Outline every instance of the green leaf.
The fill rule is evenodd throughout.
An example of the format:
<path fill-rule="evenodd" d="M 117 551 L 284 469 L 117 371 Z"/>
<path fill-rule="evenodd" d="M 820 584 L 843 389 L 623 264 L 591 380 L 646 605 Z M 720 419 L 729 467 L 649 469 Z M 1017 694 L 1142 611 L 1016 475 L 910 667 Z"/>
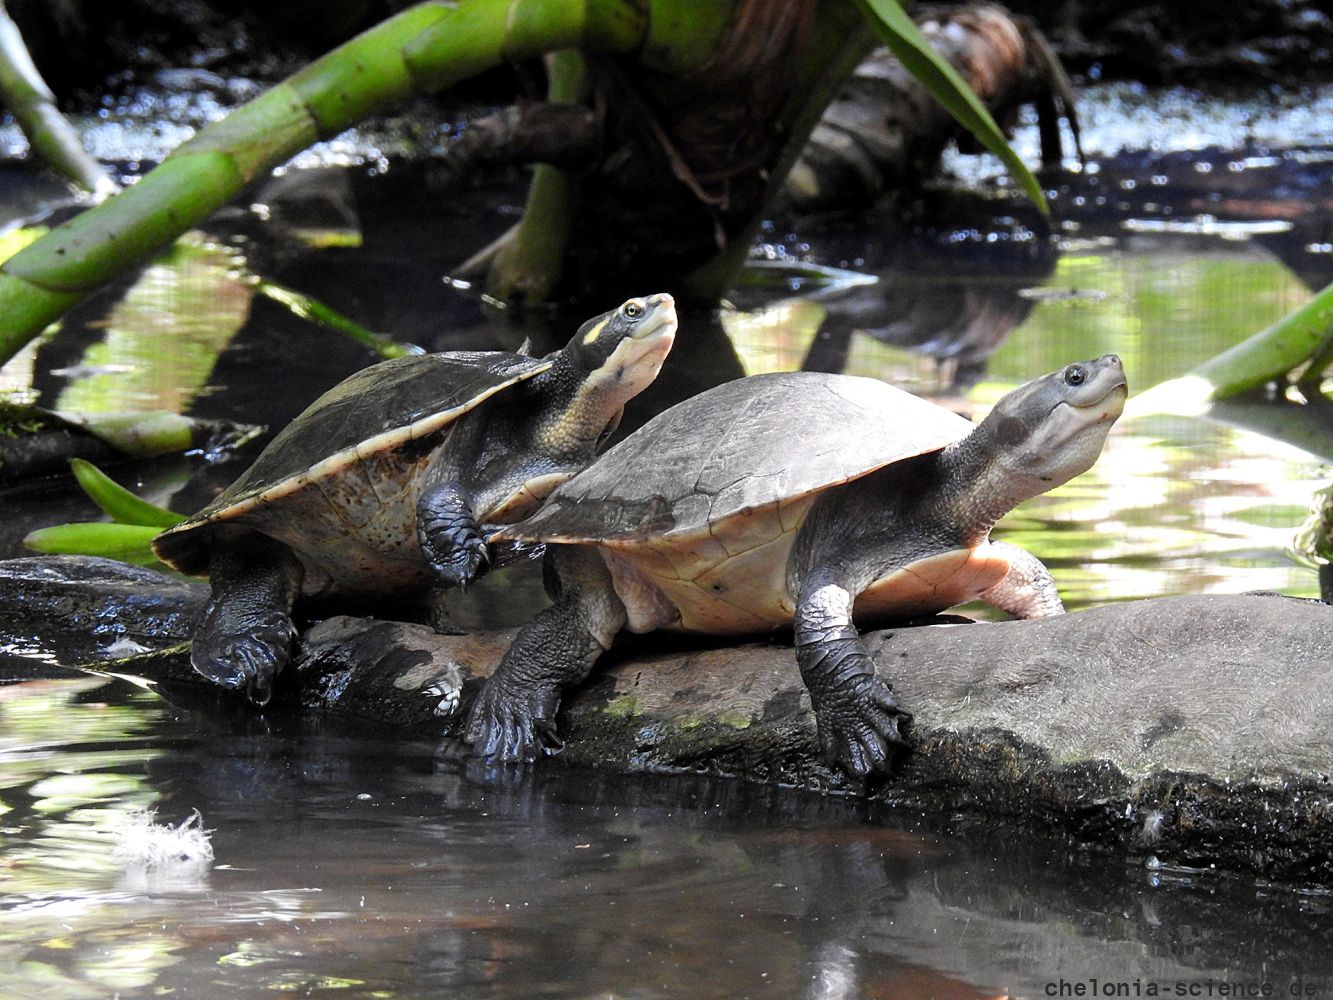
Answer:
<path fill-rule="evenodd" d="M 1193 373 L 1207 379 L 1214 387 L 1213 398 L 1221 399 L 1260 387 L 1270 381 L 1280 379 L 1307 362 L 1311 363 L 1310 380 L 1315 383 L 1330 360 L 1328 345 L 1333 333 L 1333 283 L 1316 294 L 1306 303 L 1262 331 L 1198 366 Z"/>
<path fill-rule="evenodd" d="M 151 541 L 160 531 L 160 527 L 100 522 L 84 522 L 63 524 L 35 530 L 25 537 L 24 545 L 42 553 L 100 556 L 143 565 L 150 565 L 157 561 L 151 550 Z"/>
<path fill-rule="evenodd" d="M 146 526 L 158 529 L 173 526 L 184 519 L 184 515 L 162 508 L 143 500 L 119 485 L 94 465 L 86 460 L 75 458 L 70 461 L 71 468 L 80 485 L 95 503 L 117 523 L 128 526 Z"/>
<path fill-rule="evenodd" d="M 896 0 L 857 0 L 858 4 L 887 46 L 911 74 L 928 89 L 934 98 L 989 151 L 1001 159 L 1007 170 L 1044 214 L 1050 214 L 1040 183 L 1006 141 L 1002 131 L 979 98 L 946 60 L 934 49 Z"/>

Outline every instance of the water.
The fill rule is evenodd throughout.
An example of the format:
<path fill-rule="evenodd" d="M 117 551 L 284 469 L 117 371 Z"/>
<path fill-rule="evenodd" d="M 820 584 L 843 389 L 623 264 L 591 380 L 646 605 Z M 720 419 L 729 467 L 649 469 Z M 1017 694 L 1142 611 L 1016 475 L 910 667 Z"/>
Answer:
<path fill-rule="evenodd" d="M 1102 981 L 1193 987 L 1226 980 L 1333 987 L 1324 936 L 1333 900 L 1196 873 L 1166 871 L 1083 854 L 1066 844 L 943 819 L 887 814 L 858 802 L 699 777 L 629 779 L 551 765 L 519 774 L 490 771 L 413 737 L 290 719 L 248 724 L 173 709 L 124 681 L 13 690 L 1 703 L 6 845 L 0 920 L 0 996 L 45 998 L 130 996 L 501 997 L 985 997 L 1046 995 L 1047 983 Z M 126 812 L 147 805 L 173 825 L 199 809 L 216 853 L 215 864 L 148 871 L 111 860 Z"/>
<path fill-rule="evenodd" d="M 127 680 L 93 678 L 0 686 L 0 997 L 233 996 L 924 997 L 1221 995 L 1219 984 L 1270 985 L 1278 996 L 1333 995 L 1333 961 L 1326 957 L 1331 897 L 1209 872 L 1172 870 L 957 817 L 891 814 L 863 803 L 700 777 L 619 777 L 549 765 L 513 774 L 484 768 L 428 738 L 312 719 L 224 717 L 172 705 Z M 1013 386 L 1072 360 L 1119 352 L 1135 391 L 1170 377 L 1279 318 L 1333 278 L 1329 137 L 1289 150 L 1261 131 L 1264 101 L 1202 123 L 1203 138 L 1133 150 L 1119 119 L 1093 134 L 1099 165 L 1053 183 L 1057 240 L 1016 204 L 949 198 L 937 225 L 902 228 L 872 213 L 860 223 L 775 220 L 722 320 L 727 339 L 688 325 L 651 401 L 659 404 L 717 378 L 803 365 L 889 378 L 973 414 Z M 241 214 L 126 285 L 93 298 L 0 374 L 0 385 L 49 406 L 93 410 L 172 406 L 200 415 L 280 426 L 326 386 L 374 359 L 366 349 L 257 294 L 242 268 L 311 294 L 374 329 L 430 349 L 513 346 L 535 333 L 540 347 L 566 336 L 492 314 L 473 289 L 442 280 L 466 254 L 513 223 L 513 189 L 441 196 L 422 167 L 399 168 L 343 139 L 313 173 L 295 169 L 254 194 L 264 210 Z M 1049 563 L 1070 607 L 1165 594 L 1268 589 L 1314 597 L 1316 574 L 1289 551 L 1333 456 L 1329 429 L 1287 416 L 1274 436 L 1254 431 L 1254 412 L 1221 419 L 1163 416 L 1120 422 L 1094 471 L 1009 515 L 996 534 L 1030 547 Z M 142 807 L 174 826 L 199 810 L 215 859 L 149 871 L 114 857 L 127 815 Z M 116 475 L 152 499 L 191 511 L 244 462 L 194 457 L 118 466 Z M 68 484 L 50 483 L 4 493 L 0 556 L 18 555 L 31 527 L 94 515 Z M 60 198 L 21 181 L 5 198 L 29 213 Z M 1174 91 L 1158 109 L 1130 91 L 1136 114 L 1183 114 L 1190 102 Z M 32 232 L 12 228 L 3 238 L 16 246 Z"/>

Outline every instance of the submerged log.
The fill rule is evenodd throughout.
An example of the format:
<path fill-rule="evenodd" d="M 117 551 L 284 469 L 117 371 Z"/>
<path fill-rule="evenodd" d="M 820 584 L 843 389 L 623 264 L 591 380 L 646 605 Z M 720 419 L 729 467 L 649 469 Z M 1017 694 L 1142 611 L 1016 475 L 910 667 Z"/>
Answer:
<path fill-rule="evenodd" d="M 1333 610 L 1319 602 L 1262 595 L 1173 597 L 1116 604 L 1032 622 L 942 624 L 869 632 L 867 642 L 915 720 L 907 732 L 913 750 L 890 779 L 865 790 L 819 760 L 812 715 L 788 645 L 780 641 L 724 646 L 683 645 L 659 636 L 639 637 L 616 648 L 586 686 L 567 699 L 559 719 L 571 764 L 630 770 L 703 772 L 818 789 L 862 792 L 898 808 L 952 811 L 977 820 L 1068 834 L 1087 844 L 1176 866 L 1238 870 L 1298 884 L 1333 886 Z M 415 624 L 335 616 L 304 633 L 295 669 L 280 684 L 271 712 L 300 706 L 456 738 L 471 698 L 512 640 L 512 630 L 447 637 Z M 228 699 L 191 673 L 182 645 L 168 651 L 115 660 L 114 670 L 153 679 L 169 697 L 185 694 L 195 706 Z M 161 643 L 179 643 L 203 591 L 163 579 L 154 613 Z M 17 560 L 27 567 L 0 575 L 0 622 L 10 621 L 6 593 L 50 560 Z M 94 575 L 84 569 L 70 585 L 87 591 Z M 149 578 L 134 571 L 141 592 Z"/>

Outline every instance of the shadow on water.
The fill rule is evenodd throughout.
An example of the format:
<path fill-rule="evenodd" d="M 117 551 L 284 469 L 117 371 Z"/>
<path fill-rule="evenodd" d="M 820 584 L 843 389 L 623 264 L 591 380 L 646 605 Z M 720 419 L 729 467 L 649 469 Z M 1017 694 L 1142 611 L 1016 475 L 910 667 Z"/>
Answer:
<path fill-rule="evenodd" d="M 860 803 L 690 776 L 624 778 L 570 770 L 486 771 L 410 734 L 182 710 L 124 682 L 93 678 L 74 684 L 41 679 L 0 687 L 0 994 L 18 996 L 418 996 L 942 997 L 1220 995 L 1214 984 L 1269 982 L 1279 996 L 1333 993 L 1326 943 L 1330 897 L 1087 856 L 1066 845 L 922 817 L 869 812 Z M 1107 156 L 1085 173 L 1052 179 L 1056 223 L 1049 229 L 1008 200 L 947 197 L 929 225 L 888 218 L 774 220 L 721 319 L 688 317 L 663 377 L 627 414 L 626 427 L 707 385 L 746 373 L 805 366 L 889 378 L 973 415 L 1032 375 L 1110 351 L 1122 355 L 1136 390 L 1173 376 L 1276 320 L 1333 278 L 1333 153 L 1320 149 Z M 512 225 L 521 186 L 442 191 L 428 167 L 293 170 L 251 196 L 260 209 L 229 212 L 201 239 L 75 309 L 55 333 L 0 372 L 0 388 L 19 389 L 46 407 L 102 410 L 163 407 L 279 428 L 320 392 L 376 355 L 257 292 L 246 271 L 313 296 L 367 327 L 429 350 L 554 348 L 584 316 L 518 323 L 492 310 L 474 288 L 445 279 L 463 256 Z M 1121 423 L 1093 472 L 1012 513 L 997 530 L 1045 559 L 1071 607 L 1164 594 L 1272 590 L 1313 597 L 1316 575 L 1287 552 L 1333 453 L 1325 407 L 1237 405 L 1214 420 L 1166 416 Z M 146 870 L 112 858 L 118 827 L 140 806 L 175 825 L 199 809 L 216 853 L 212 864 Z M 141 494 L 185 512 L 199 507 L 241 470 L 262 440 L 241 453 L 128 463 L 112 471 Z M 96 514 L 68 481 L 56 480 L 3 491 L 0 556 L 18 556 L 27 530 Z M 488 580 L 458 617 L 467 625 L 517 623 L 542 596 L 533 566 Z M 10 194 L 24 216 L 58 219 L 59 194 L 41 186 Z"/>

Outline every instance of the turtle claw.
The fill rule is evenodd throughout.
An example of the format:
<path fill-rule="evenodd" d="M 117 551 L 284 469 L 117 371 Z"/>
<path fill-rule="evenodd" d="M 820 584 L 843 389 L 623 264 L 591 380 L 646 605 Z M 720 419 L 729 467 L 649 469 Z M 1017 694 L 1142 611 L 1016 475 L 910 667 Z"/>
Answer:
<path fill-rule="evenodd" d="M 888 684 L 874 674 L 862 674 L 849 683 L 827 693 L 815 706 L 818 734 L 824 758 L 831 767 L 840 767 L 853 778 L 863 779 L 875 774 L 889 774 L 895 754 L 906 752 L 910 747 L 899 731 L 899 722 L 910 720 L 911 714 L 899 708 Z"/>
<path fill-rule="evenodd" d="M 559 688 L 530 686 L 525 690 L 514 690 L 493 676 L 487 681 L 470 710 L 464 741 L 472 745 L 474 754 L 497 763 L 533 762 L 543 755 L 558 753 L 564 747 L 553 718 L 559 703 Z"/>
<path fill-rule="evenodd" d="M 191 665 L 196 672 L 214 683 L 231 690 L 245 690 L 250 701 L 259 706 L 265 705 L 271 698 L 275 678 L 289 661 L 291 645 L 295 637 L 295 629 L 288 615 L 275 612 L 245 623 L 246 632 L 220 631 L 217 623 L 219 605 L 210 604 L 192 644 Z"/>
<path fill-rule="evenodd" d="M 554 722 L 549 719 L 536 719 L 534 723 L 534 730 L 546 754 L 555 755 L 564 749 L 564 743 Z"/>
<path fill-rule="evenodd" d="M 483 566 L 489 563 L 489 549 L 483 537 L 473 528 L 469 530 L 459 529 L 452 533 L 451 544 L 448 548 L 431 553 L 431 562 L 444 585 L 464 589 L 477 578 Z"/>

